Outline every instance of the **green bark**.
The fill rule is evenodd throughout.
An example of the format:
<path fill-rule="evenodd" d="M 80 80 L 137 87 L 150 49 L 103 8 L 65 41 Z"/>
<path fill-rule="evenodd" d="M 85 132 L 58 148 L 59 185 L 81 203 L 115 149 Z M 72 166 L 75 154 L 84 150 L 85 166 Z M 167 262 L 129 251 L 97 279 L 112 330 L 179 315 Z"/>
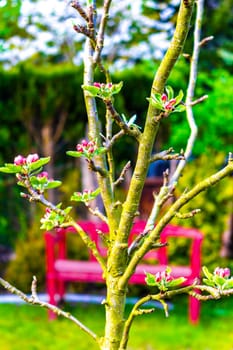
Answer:
<path fill-rule="evenodd" d="M 155 117 L 159 112 L 150 104 L 148 110 L 144 131 L 140 138 L 137 160 L 135 169 L 125 203 L 123 205 L 122 210 L 117 210 L 114 204 L 114 190 L 111 181 L 114 181 L 110 175 L 103 177 L 98 173 L 98 178 L 109 224 L 111 241 L 108 255 L 106 279 L 107 291 L 107 296 L 105 304 L 106 312 L 106 322 L 105 333 L 101 345 L 101 350 L 119 350 L 124 330 L 124 320 L 125 302 L 128 279 L 133 272 L 135 267 L 127 270 L 128 258 L 128 237 L 132 224 L 134 218 L 138 209 L 141 194 L 144 184 L 154 143 L 159 127 L 159 122 Z M 172 69 L 182 50 L 189 28 L 193 5 L 194 1 L 190 1 L 189 6 L 184 6 L 183 2 L 181 3 L 177 21 L 177 25 L 172 42 L 155 76 L 152 86 L 151 93 L 163 91 L 166 81 Z M 95 101 L 88 93 L 85 93 L 85 99 L 88 117 L 89 127 L 89 134 L 91 139 L 97 139 L 100 143 L 99 132 L 99 124 Z M 94 71 L 93 50 L 88 39 L 86 44 L 84 85 L 90 85 L 93 83 Z M 101 155 L 97 160 L 99 166 L 107 170 L 105 155 Z M 121 279 L 127 269 L 126 278 Z M 121 211 L 121 217 L 118 215 Z"/>
<path fill-rule="evenodd" d="M 122 253 L 122 245 L 127 244 L 128 237 L 132 224 L 134 218 L 136 214 L 149 165 L 149 163 L 154 143 L 159 127 L 159 122 L 154 117 L 159 113 L 150 103 L 148 110 L 144 131 L 141 136 L 136 164 L 134 173 L 132 177 L 126 201 L 124 202 L 118 233 L 112 254 L 113 265 L 117 265 L 116 270 L 123 272 L 127 262 L 127 254 Z M 178 16 L 176 29 L 170 46 L 166 54 L 159 67 L 154 79 L 151 92 L 161 92 L 164 88 L 167 79 L 173 67 L 181 52 L 189 30 L 189 26 L 191 18 L 194 1 L 191 1 L 189 7 L 185 7 L 182 1 Z"/>
<path fill-rule="evenodd" d="M 106 314 L 106 324 L 104 340 L 102 349 L 114 350 L 119 349 L 119 345 L 122 337 L 124 318 L 125 297 L 128 279 L 134 271 L 136 265 L 129 271 L 128 278 L 123 279 L 124 283 L 118 284 L 127 266 L 128 260 L 128 256 L 127 252 L 128 246 L 128 236 L 135 216 L 137 211 L 148 168 L 154 142 L 159 127 L 159 123 L 154 117 L 158 112 L 149 104 L 147 117 L 144 131 L 140 139 L 138 154 L 135 170 L 131 182 L 126 201 L 123 205 L 120 222 L 113 245 L 108 258 L 107 291 Z M 180 7 L 176 29 L 171 45 L 166 54 L 155 76 L 151 91 L 162 92 L 170 72 L 181 52 L 189 29 L 189 25 L 192 13 L 193 0 L 189 7 L 185 7 L 182 2 Z"/>

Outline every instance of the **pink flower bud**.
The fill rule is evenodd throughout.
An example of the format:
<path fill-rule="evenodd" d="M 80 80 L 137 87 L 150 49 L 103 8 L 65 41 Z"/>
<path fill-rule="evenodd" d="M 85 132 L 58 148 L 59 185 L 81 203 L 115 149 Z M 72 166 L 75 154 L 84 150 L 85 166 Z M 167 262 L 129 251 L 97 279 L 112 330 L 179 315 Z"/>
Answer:
<path fill-rule="evenodd" d="M 100 86 L 102 85 L 98 82 L 94 82 L 93 85 L 94 86 L 98 88 L 102 87 Z"/>
<path fill-rule="evenodd" d="M 173 107 L 176 102 L 176 99 L 172 99 L 170 100 L 166 103 L 165 104 L 164 106 L 166 108 L 164 109 L 171 110 L 175 107 Z"/>
<path fill-rule="evenodd" d="M 52 211 L 50 208 L 46 207 L 45 214 L 46 212 L 45 217 L 49 217 L 49 216 Z"/>
<path fill-rule="evenodd" d="M 230 269 L 228 268 L 223 268 L 217 267 L 214 271 L 214 275 L 215 275 L 225 278 L 229 278 L 230 276 Z"/>
<path fill-rule="evenodd" d="M 91 147 L 88 148 L 88 152 L 91 153 L 93 153 L 95 150 L 95 148 L 91 146 Z"/>
<path fill-rule="evenodd" d="M 95 142 L 93 141 L 89 141 L 88 144 L 88 146 L 95 146 Z"/>
<path fill-rule="evenodd" d="M 78 152 L 83 152 L 84 151 L 84 147 L 80 144 L 77 144 L 76 148 Z"/>
<path fill-rule="evenodd" d="M 169 274 L 171 273 L 169 273 L 165 270 L 166 271 L 158 272 L 155 274 L 155 278 L 156 282 L 160 283 L 162 281 L 169 282 L 174 278 Z"/>
<path fill-rule="evenodd" d="M 14 160 L 14 164 L 17 165 L 22 165 L 26 164 L 26 158 L 21 155 L 19 155 L 15 157 Z"/>
<path fill-rule="evenodd" d="M 162 276 L 161 277 L 161 272 L 157 272 L 155 275 L 155 278 L 156 282 L 161 282 Z"/>
<path fill-rule="evenodd" d="M 84 140 L 81 141 L 82 146 L 87 147 L 89 143 L 88 142 L 88 141 L 84 139 Z"/>
<path fill-rule="evenodd" d="M 44 178 L 48 179 L 48 172 L 44 171 L 40 173 L 36 176 L 39 178 Z"/>
<path fill-rule="evenodd" d="M 161 100 L 164 102 L 168 101 L 167 100 L 167 96 L 164 92 L 161 97 Z"/>
<path fill-rule="evenodd" d="M 37 161 L 38 159 L 39 161 L 39 157 L 38 154 L 34 153 L 36 154 L 29 154 L 26 159 L 27 164 L 29 164 Z"/>
<path fill-rule="evenodd" d="M 108 83 L 107 86 L 107 88 L 111 89 L 113 85 L 112 83 Z"/>

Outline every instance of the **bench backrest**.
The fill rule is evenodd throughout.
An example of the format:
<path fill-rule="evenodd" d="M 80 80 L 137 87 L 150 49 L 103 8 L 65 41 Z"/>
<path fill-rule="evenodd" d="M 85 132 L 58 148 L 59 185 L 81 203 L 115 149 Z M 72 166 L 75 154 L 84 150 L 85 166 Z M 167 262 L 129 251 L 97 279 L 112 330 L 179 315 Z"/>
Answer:
<path fill-rule="evenodd" d="M 200 270 L 200 248 L 203 237 L 202 233 L 195 229 L 191 228 L 186 228 L 168 224 L 163 230 L 161 234 L 160 242 L 164 243 L 168 242 L 170 237 L 180 237 L 191 239 L 191 248 L 190 250 L 191 254 L 189 264 L 192 268 L 194 272 Z M 104 242 L 104 236 L 108 234 L 108 224 L 101 222 L 79 221 L 78 223 L 82 228 L 91 238 L 95 243 L 102 256 L 107 256 L 107 251 L 106 245 Z M 56 230 L 56 233 L 53 237 L 53 246 L 55 242 L 58 244 L 57 255 L 58 258 L 62 259 L 66 258 L 66 233 L 77 233 L 71 226 L 67 228 L 60 228 Z M 160 248 L 152 250 L 146 254 L 143 260 L 152 263 L 157 263 L 161 265 L 168 265 L 168 246 L 164 246 Z M 130 244 L 139 234 L 143 232 L 145 225 L 145 221 L 136 221 L 133 226 L 129 239 Z M 95 258 L 91 252 L 89 252 L 89 261 L 95 261 Z M 51 232 L 47 234 L 51 236 Z"/>

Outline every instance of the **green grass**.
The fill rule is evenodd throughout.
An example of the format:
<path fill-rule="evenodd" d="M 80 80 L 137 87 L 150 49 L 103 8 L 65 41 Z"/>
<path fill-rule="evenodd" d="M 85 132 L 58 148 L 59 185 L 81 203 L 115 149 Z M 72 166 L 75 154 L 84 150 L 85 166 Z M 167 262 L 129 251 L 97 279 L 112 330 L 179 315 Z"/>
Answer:
<path fill-rule="evenodd" d="M 156 310 L 155 313 L 138 317 L 133 325 L 129 343 L 129 350 L 229 350 L 233 350 L 233 300 L 229 298 L 221 301 L 203 303 L 200 323 L 196 326 L 189 326 L 187 319 L 187 311 L 186 298 L 179 298 L 174 301 L 174 310 L 171 311 L 169 318 L 165 318 L 162 310 Z M 61 318 L 52 322 L 48 321 L 46 311 L 38 307 L 27 305 L 0 305 L 0 349 L 9 350 L 65 350 L 69 349 L 86 350 L 88 349 L 93 350 L 97 349 L 94 342 L 78 329 L 74 324 L 67 320 Z M 77 304 L 74 308 L 66 307 L 96 332 L 101 336 L 104 323 L 104 317 L 103 306 L 83 305 Z"/>

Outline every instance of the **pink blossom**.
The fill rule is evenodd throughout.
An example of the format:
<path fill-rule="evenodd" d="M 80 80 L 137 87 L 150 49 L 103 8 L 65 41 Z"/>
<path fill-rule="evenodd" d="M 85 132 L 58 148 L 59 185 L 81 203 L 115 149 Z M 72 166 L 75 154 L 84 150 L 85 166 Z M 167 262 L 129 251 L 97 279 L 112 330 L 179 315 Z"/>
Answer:
<path fill-rule="evenodd" d="M 170 110 L 172 110 L 174 105 L 175 105 L 176 101 L 176 99 L 173 99 L 169 100 L 166 104 L 165 102 L 165 106 L 164 104 L 165 109 Z"/>
<path fill-rule="evenodd" d="M 39 178 L 44 178 L 48 179 L 48 172 L 44 171 L 40 173 L 36 176 Z"/>
<path fill-rule="evenodd" d="M 84 147 L 80 144 L 77 144 L 76 148 L 78 152 L 83 152 L 84 151 Z"/>
<path fill-rule="evenodd" d="M 96 145 L 95 141 L 90 141 L 88 142 L 87 140 L 83 140 L 82 139 L 81 144 L 77 144 L 76 148 L 78 152 L 84 153 L 85 152 L 91 154 L 96 150 Z"/>
<path fill-rule="evenodd" d="M 14 164 L 17 165 L 22 165 L 26 164 L 26 158 L 21 155 L 19 155 L 15 157 L 14 160 Z"/>
<path fill-rule="evenodd" d="M 44 218 L 47 219 L 49 218 L 52 211 L 50 208 L 46 207 Z"/>
<path fill-rule="evenodd" d="M 228 268 L 223 268 L 217 267 L 214 271 L 214 275 L 215 275 L 225 278 L 229 278 L 230 276 L 230 269 Z"/>
<path fill-rule="evenodd" d="M 102 85 L 98 82 L 94 82 L 93 85 L 94 86 L 100 88 L 101 86 Z"/>
<path fill-rule="evenodd" d="M 96 149 L 92 146 L 91 145 L 88 149 L 89 154 L 90 153 L 93 153 L 95 150 Z"/>
<path fill-rule="evenodd" d="M 27 164 L 29 164 L 37 161 L 38 159 L 39 161 L 39 157 L 37 153 L 33 154 L 29 154 L 26 159 Z"/>
<path fill-rule="evenodd" d="M 167 96 L 164 92 L 161 97 L 161 100 L 164 102 L 168 101 L 167 100 Z"/>
<path fill-rule="evenodd" d="M 158 271 L 155 275 L 156 282 L 161 282 L 162 280 L 168 282 L 169 282 L 173 279 L 171 275 L 165 270 L 166 271 L 159 272 Z"/>
<path fill-rule="evenodd" d="M 84 139 L 84 140 L 81 141 L 82 146 L 87 147 L 89 143 L 88 142 L 88 141 Z"/>

